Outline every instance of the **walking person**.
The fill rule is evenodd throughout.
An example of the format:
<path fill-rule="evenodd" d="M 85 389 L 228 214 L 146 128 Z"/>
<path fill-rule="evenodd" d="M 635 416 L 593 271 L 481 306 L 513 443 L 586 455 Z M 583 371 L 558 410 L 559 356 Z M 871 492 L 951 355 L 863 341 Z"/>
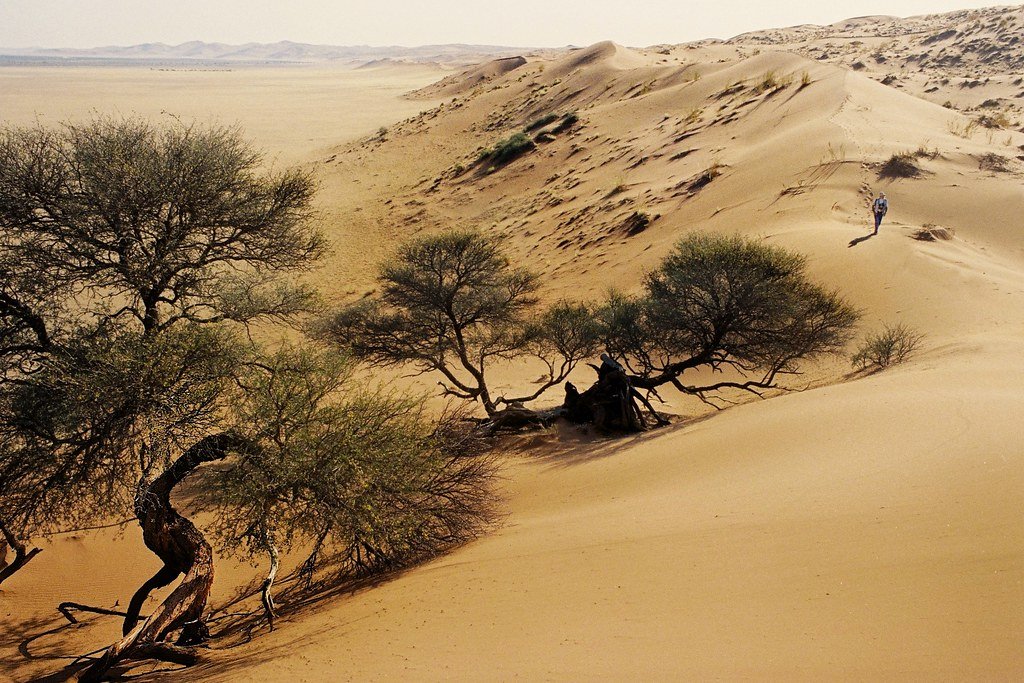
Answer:
<path fill-rule="evenodd" d="M 874 201 L 872 206 L 874 217 L 874 230 L 873 234 L 877 234 L 878 230 L 883 218 L 888 210 L 888 201 L 884 192 L 880 192 L 878 196 Z"/>

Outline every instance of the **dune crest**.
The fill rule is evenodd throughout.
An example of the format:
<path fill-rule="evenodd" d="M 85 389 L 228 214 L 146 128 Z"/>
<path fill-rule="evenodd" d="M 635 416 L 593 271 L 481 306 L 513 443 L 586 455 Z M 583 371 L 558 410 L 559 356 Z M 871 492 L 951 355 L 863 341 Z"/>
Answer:
<path fill-rule="evenodd" d="M 515 261 L 542 274 L 545 298 L 595 299 L 611 287 L 634 292 L 680 236 L 695 231 L 746 235 L 804 253 L 813 279 L 841 292 L 864 312 L 860 338 L 898 321 L 924 335 L 922 350 L 905 364 L 879 373 L 855 372 L 846 356 L 811 367 L 790 393 L 715 413 L 692 397 L 664 392 L 665 408 L 682 417 L 670 428 L 614 440 L 566 427 L 505 442 L 507 521 L 494 534 L 376 587 L 298 608 L 273 632 L 215 656 L 188 675 L 200 680 L 369 679 L 645 679 L 1012 678 L 1024 669 L 1024 521 L 1024 435 L 1015 423 L 1024 405 L 1017 369 L 1024 351 L 1024 236 L 1020 229 L 1024 143 L 1014 81 L 1022 78 L 1021 8 L 994 8 L 903 19 L 878 16 L 750 33 L 728 40 L 634 50 L 606 42 L 553 55 L 536 54 L 487 62 L 416 92 L 443 102 L 399 123 L 320 152 L 321 213 L 338 247 L 328 267 L 312 277 L 334 299 L 353 301 L 374 290 L 374 267 L 404 239 L 454 227 L 473 227 L 499 237 Z M 10 588 L 27 617 L 8 608 L 4 657 L 48 617 L 62 563 L 102 577 L 80 597 L 111 605 L 121 595 L 119 578 L 100 572 L 106 553 L 121 553 L 129 579 L 152 570 L 130 562 L 146 553 L 99 531 L 58 538 Z M 66 645 L 44 639 L 32 647 L 60 654 L 87 650 L 111 625 L 98 618 Z M 498 164 L 487 151 L 519 134 L 533 144 Z M 877 236 L 871 233 L 870 201 L 883 190 L 892 206 Z M 52 672 L 56 664 L 19 661 L 19 672 Z M 495 389 L 523 379 L 498 368 Z M 894 156 L 914 172 L 886 172 Z M 250 570 L 220 562 L 236 578 Z"/>

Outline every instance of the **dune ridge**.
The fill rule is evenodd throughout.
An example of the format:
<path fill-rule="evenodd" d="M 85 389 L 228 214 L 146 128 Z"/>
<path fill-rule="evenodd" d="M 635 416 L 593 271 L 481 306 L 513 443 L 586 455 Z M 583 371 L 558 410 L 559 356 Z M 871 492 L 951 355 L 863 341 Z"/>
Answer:
<path fill-rule="evenodd" d="M 877 16 L 677 46 L 631 49 L 608 42 L 550 57 L 524 56 L 525 63 L 480 65 L 420 91 L 445 102 L 386 129 L 318 152 L 323 220 L 338 245 L 330 263 L 313 278 L 336 300 L 358 299 L 373 288 L 373 267 L 404 238 L 451 227 L 475 227 L 499 236 L 516 260 L 543 273 L 546 298 L 600 296 L 610 285 L 633 291 L 681 235 L 694 230 L 742 234 L 805 252 L 813 278 L 839 290 L 863 311 L 861 335 L 900 320 L 925 335 L 924 350 L 903 366 L 875 374 L 854 373 L 845 357 L 811 367 L 794 392 L 716 413 L 690 398 L 666 395 L 667 407 L 683 418 L 673 426 L 624 439 L 607 439 L 568 427 L 507 441 L 503 496 L 508 518 L 490 536 L 382 584 L 286 613 L 278 631 L 212 654 L 208 663 L 186 674 L 199 680 L 579 680 L 750 678 L 774 680 L 1012 679 L 1024 669 L 1024 521 L 1024 435 L 1015 423 L 1024 405 L 1019 369 L 1024 347 L 1023 137 L 1016 124 L 966 131 L 982 109 L 966 100 L 954 110 L 935 100 L 960 87 L 953 80 L 928 94 L 940 64 L 895 88 L 874 68 L 851 68 L 871 44 L 840 53 L 828 44 L 872 32 L 892 55 L 944 30 L 954 19 L 982 27 L 947 38 L 965 55 L 972 39 L 1020 8 L 998 8 L 900 20 Z M 16 663 L 18 679 L 55 670 L 55 659 L 27 661 L 15 654 L 24 639 L 52 627 L 53 583 L 65 558 L 102 577 L 85 597 L 109 605 L 154 563 L 139 544 L 119 543 L 105 530 L 57 539 L 5 593 L 0 655 Z M 105 643 L 117 620 L 93 619 L 64 643 L 57 635 L 32 641 L 31 651 L 52 658 Z M 479 151 L 529 127 L 536 148 L 497 168 Z M 214 598 L 223 604 L 252 571 L 224 562 Z M 893 206 L 878 236 L 870 237 L 868 203 L 883 190 Z M 919 169 L 917 177 L 884 177 L 883 163 L 905 152 Z M 112 578 L 102 554 L 123 557 L 124 572 Z M 920 242 L 915 233 L 940 227 L 950 239 Z M 984 164 L 991 154 L 1005 161 L 1000 171 Z"/>

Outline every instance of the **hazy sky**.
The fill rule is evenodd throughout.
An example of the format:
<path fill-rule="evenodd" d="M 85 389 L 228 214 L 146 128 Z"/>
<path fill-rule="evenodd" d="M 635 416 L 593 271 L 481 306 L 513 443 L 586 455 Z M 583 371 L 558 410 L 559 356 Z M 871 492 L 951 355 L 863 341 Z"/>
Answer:
<path fill-rule="evenodd" d="M 0 0 L 0 47 L 89 47 L 157 42 L 174 44 L 192 40 L 229 43 L 291 41 L 340 45 L 417 45 L 455 42 L 520 46 L 545 46 L 584 45 L 607 39 L 631 46 L 684 42 L 709 37 L 727 38 L 745 31 L 804 23 L 829 23 L 850 17 L 877 14 L 904 16 L 999 4 L 997 0 L 974 2 L 967 0 L 839 0 L 810 2 L 753 0 L 365 0 Z"/>

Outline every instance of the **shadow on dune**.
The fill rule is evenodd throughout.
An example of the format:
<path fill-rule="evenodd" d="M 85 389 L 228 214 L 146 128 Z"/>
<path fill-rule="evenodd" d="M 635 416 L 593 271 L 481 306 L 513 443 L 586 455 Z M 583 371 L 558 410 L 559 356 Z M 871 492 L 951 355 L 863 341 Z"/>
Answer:
<path fill-rule="evenodd" d="M 75 680 L 79 672 L 91 662 L 90 657 L 97 652 L 79 653 L 69 642 L 71 633 L 79 629 L 88 627 L 96 618 L 85 618 L 74 624 L 59 616 L 36 618 L 16 625 L 4 624 L 4 637 L 0 643 L 4 647 L 16 645 L 18 653 L 25 661 L 40 662 L 64 663 L 62 668 L 52 672 L 25 679 L 34 683 L 55 683 L 61 681 Z"/>
<path fill-rule="evenodd" d="M 110 671 L 114 680 L 148 679 L 153 676 L 177 672 L 190 680 L 197 676 L 228 681 L 238 680 L 234 673 L 237 667 L 285 657 L 298 639 L 309 639 L 311 631 L 303 630 L 295 639 L 278 646 L 236 649 L 265 634 L 269 627 L 260 605 L 258 582 L 239 588 L 232 598 L 221 604 L 210 614 L 209 621 L 214 633 L 206 648 L 200 648 L 200 661 L 196 666 L 186 667 L 163 663 L 155 670 L 153 660 L 127 661 Z M 60 618 L 37 619 L 5 633 L 2 643 L 15 646 L 25 660 L 63 662 L 61 669 L 26 679 L 32 683 L 55 683 L 74 680 L 106 647 L 89 653 L 69 652 L 75 648 L 64 642 L 69 631 L 85 626 L 97 619 L 108 619 L 112 617 L 96 616 L 73 625 Z M 275 596 L 279 614 L 275 631 L 301 615 L 315 614 L 319 606 L 329 604 L 335 599 L 349 597 L 395 579 L 416 565 L 363 578 L 340 578 L 330 559 L 317 572 L 324 578 L 308 581 L 294 573 L 278 584 Z M 343 630 L 355 622 L 326 624 L 322 632 Z M 58 638 L 56 645 L 46 646 L 43 641 L 51 637 Z"/>
<path fill-rule="evenodd" d="M 324 578 L 307 583 L 306 579 L 293 573 L 280 583 L 274 599 L 279 612 L 274 632 L 280 631 L 283 638 L 276 639 L 277 644 L 263 644 L 253 647 L 244 647 L 268 632 L 269 626 L 259 605 L 258 588 L 248 587 L 239 590 L 235 597 L 215 609 L 210 620 L 224 625 L 214 631 L 210 644 L 211 654 L 197 665 L 188 669 L 188 676 L 215 681 L 239 681 L 237 669 L 288 657 L 293 651 L 295 645 L 306 643 L 322 634 L 343 632 L 356 627 L 356 623 L 368 617 L 362 617 L 346 621 L 330 621 L 312 629 L 308 620 L 305 628 L 294 631 L 294 637 L 288 635 L 289 621 L 317 614 L 318 608 L 331 606 L 335 600 L 350 597 L 401 577 L 404 573 L 430 560 L 425 558 L 422 562 L 388 572 L 356 579 L 338 578 L 336 567 L 328 562 L 317 572 Z M 246 601 L 254 607 L 249 610 Z"/>
<path fill-rule="evenodd" d="M 875 233 L 869 233 L 863 237 L 855 238 L 849 242 L 848 247 L 853 247 L 875 236 Z"/>
<path fill-rule="evenodd" d="M 689 417 L 670 416 L 671 424 L 635 434 L 601 434 L 588 427 L 582 427 L 559 421 L 551 428 L 542 432 L 521 435 L 510 440 L 506 445 L 507 450 L 526 459 L 537 460 L 558 468 L 565 468 L 584 464 L 620 454 L 624 450 L 655 440 L 672 433 L 695 426 L 717 415 L 717 411 Z"/>

